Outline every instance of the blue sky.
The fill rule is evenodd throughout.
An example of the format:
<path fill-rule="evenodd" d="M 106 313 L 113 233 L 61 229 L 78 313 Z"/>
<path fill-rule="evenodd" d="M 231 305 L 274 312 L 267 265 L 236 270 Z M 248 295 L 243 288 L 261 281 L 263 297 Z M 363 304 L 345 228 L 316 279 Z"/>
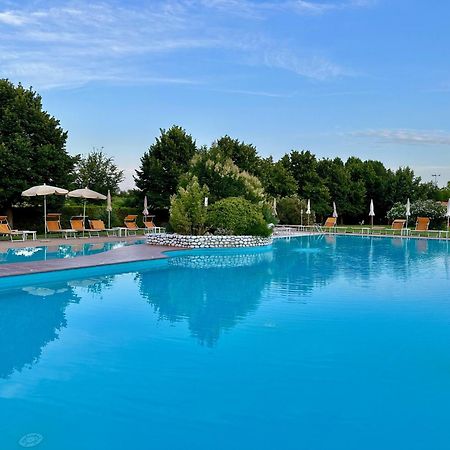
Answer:
<path fill-rule="evenodd" d="M 262 155 L 280 156 L 291 149 L 309 149 L 320 157 L 356 156 L 381 160 L 390 167 L 410 165 L 425 180 L 430 180 L 433 173 L 441 174 L 440 185 L 450 180 L 450 34 L 448 25 L 450 2 L 414 0 L 262 0 L 44 1 L 0 1 L 0 76 L 35 88 L 42 94 L 45 108 L 61 120 L 62 126 L 69 131 L 68 149 L 72 153 L 85 153 L 94 147 L 103 147 L 127 173 L 126 187 L 131 187 L 133 171 L 143 153 L 162 129 L 177 124 L 183 126 L 203 145 L 225 134 L 255 144 Z"/>

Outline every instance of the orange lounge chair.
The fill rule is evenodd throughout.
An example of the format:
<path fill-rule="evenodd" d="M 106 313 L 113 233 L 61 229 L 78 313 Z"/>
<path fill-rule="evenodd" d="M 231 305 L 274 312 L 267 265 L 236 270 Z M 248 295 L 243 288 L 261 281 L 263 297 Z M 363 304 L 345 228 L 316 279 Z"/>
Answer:
<path fill-rule="evenodd" d="M 430 220 L 430 218 L 426 217 L 417 217 L 416 226 L 415 230 L 414 231 L 420 232 L 427 231 L 429 230 Z"/>
<path fill-rule="evenodd" d="M 396 231 L 400 231 L 400 235 L 402 235 L 406 232 L 407 234 L 406 224 L 406 220 L 402 219 L 395 219 L 392 223 L 391 228 L 387 228 L 386 231 L 392 231 L 394 235 Z"/>
<path fill-rule="evenodd" d="M 156 227 L 154 223 L 152 217 L 150 217 L 150 219 L 144 217 L 144 221 L 143 221 L 145 229 L 146 232 L 151 233 L 165 233 L 166 231 L 167 230 L 163 227 Z"/>
<path fill-rule="evenodd" d="M 127 229 L 128 234 L 131 235 L 136 235 L 138 230 L 140 229 L 137 224 L 136 222 L 137 218 L 137 215 L 127 215 L 124 219 L 124 224 Z"/>
<path fill-rule="evenodd" d="M 326 231 L 331 231 L 335 230 L 337 219 L 334 217 L 328 217 L 325 222 L 323 226 L 323 229 Z"/>
<path fill-rule="evenodd" d="M 59 213 L 49 213 L 46 218 L 47 228 L 47 233 L 54 233 L 62 235 L 67 239 L 70 234 L 75 238 L 77 233 L 75 229 L 62 229 L 60 220 L 61 214 Z"/>
<path fill-rule="evenodd" d="M 89 220 L 89 224 L 90 228 L 89 231 L 89 235 L 92 237 L 93 234 L 99 236 L 101 232 L 105 232 L 108 237 L 110 236 L 110 232 L 113 236 L 117 236 L 117 231 L 112 229 L 106 229 L 105 225 L 103 221 L 104 220 L 94 219 L 93 220 Z"/>
<path fill-rule="evenodd" d="M 11 229 L 11 228 L 8 221 L 7 216 L 0 216 L 0 235 L 6 235 L 10 237 L 11 241 L 15 240 L 14 239 L 14 236 L 18 236 L 22 239 L 20 240 L 25 240 L 26 236 L 24 232 L 19 230 L 15 230 Z"/>

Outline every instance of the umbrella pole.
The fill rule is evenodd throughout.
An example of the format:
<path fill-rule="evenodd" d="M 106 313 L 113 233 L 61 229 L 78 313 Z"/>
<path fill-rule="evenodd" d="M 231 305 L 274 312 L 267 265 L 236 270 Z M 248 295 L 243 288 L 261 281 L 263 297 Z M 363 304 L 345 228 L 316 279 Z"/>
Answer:
<path fill-rule="evenodd" d="M 85 227 L 86 211 L 86 200 L 84 200 L 83 217 L 83 233 L 82 235 L 84 239 L 85 236 Z"/>
<path fill-rule="evenodd" d="M 373 216 L 371 216 L 371 228 L 373 228 L 373 220 L 374 222 Z"/>
<path fill-rule="evenodd" d="M 47 238 L 47 208 L 46 201 L 46 197 L 44 194 L 44 223 L 45 229 L 44 228 L 45 241 Z"/>

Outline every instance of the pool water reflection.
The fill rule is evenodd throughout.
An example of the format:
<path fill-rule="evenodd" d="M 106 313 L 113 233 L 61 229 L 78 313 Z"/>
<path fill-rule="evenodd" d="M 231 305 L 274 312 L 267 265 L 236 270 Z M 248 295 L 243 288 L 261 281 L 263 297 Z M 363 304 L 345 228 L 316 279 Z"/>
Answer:
<path fill-rule="evenodd" d="M 0 448 L 16 448 L 21 437 L 31 432 L 44 436 L 39 449 L 119 449 L 128 448 L 163 449 L 377 449 L 447 449 L 450 438 L 449 422 L 450 382 L 450 253 L 446 242 L 345 236 L 329 236 L 280 240 L 269 249 L 175 252 L 162 266 L 149 263 L 147 268 L 136 272 L 91 276 L 88 271 L 66 272 L 67 279 L 24 286 L 0 291 Z"/>

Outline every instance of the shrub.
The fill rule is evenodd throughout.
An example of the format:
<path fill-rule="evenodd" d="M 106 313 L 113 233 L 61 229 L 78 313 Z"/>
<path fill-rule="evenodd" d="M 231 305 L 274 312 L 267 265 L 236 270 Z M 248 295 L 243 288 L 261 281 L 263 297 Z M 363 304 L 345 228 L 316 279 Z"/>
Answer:
<path fill-rule="evenodd" d="M 173 230 L 180 234 L 194 234 L 192 235 L 204 234 L 205 230 L 205 225 L 207 217 L 207 209 L 204 205 L 204 199 L 208 196 L 209 192 L 207 186 L 200 187 L 198 179 L 194 176 L 190 181 L 186 188 L 180 187 L 177 194 L 171 197 L 170 218 L 170 224 Z"/>
<path fill-rule="evenodd" d="M 440 203 L 433 200 L 419 200 L 411 203 L 411 215 L 409 218 L 409 224 L 415 224 L 417 217 L 427 217 L 431 219 L 431 228 L 438 228 L 443 226 L 445 220 L 446 208 Z M 406 204 L 397 203 L 387 212 L 387 218 L 390 220 L 394 220 L 398 218 L 406 218 Z"/>
<path fill-rule="evenodd" d="M 219 201 L 210 206 L 208 213 L 208 224 L 212 230 L 221 234 L 244 235 L 250 235 L 267 237 L 271 235 L 271 230 L 264 219 L 262 212 L 261 206 L 252 203 L 244 198 L 230 197 Z"/>

